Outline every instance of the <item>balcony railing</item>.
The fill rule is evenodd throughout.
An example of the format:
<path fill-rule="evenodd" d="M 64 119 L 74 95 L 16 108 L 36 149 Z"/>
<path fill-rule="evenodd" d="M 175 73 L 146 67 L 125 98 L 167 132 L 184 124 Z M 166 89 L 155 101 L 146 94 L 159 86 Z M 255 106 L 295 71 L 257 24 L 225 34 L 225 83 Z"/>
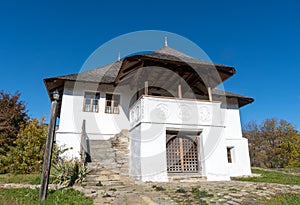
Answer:
<path fill-rule="evenodd" d="M 132 128 L 141 122 L 152 123 L 177 124 L 180 125 L 210 125 L 221 126 L 223 122 L 222 112 L 221 107 L 221 102 L 213 101 L 204 101 L 189 99 L 182 99 L 172 98 L 157 96 L 143 96 L 138 100 L 136 101 L 130 109 L 130 124 Z"/>

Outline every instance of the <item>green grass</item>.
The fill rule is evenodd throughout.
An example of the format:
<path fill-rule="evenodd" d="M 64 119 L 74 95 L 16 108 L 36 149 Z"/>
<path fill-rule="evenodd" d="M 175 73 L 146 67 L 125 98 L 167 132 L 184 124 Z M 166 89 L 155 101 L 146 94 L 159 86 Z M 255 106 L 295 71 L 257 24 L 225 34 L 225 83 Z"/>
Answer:
<path fill-rule="evenodd" d="M 40 173 L 30 174 L 13 174 L 7 173 L 9 174 L 0 174 L 0 183 L 16 183 L 33 184 L 40 184 L 41 182 L 41 175 Z"/>
<path fill-rule="evenodd" d="M 296 185 L 300 185 L 300 176 L 289 174 L 282 173 L 277 171 L 273 171 L 270 169 L 265 169 L 263 170 L 255 168 L 252 168 L 252 173 L 259 174 L 261 174 L 261 177 L 253 177 L 239 178 L 233 177 L 232 180 L 243 181 L 257 182 L 276 183 L 283 184 Z"/>
<path fill-rule="evenodd" d="M 38 201 L 39 191 L 38 189 L 18 188 L 20 189 L 0 189 L 0 201 L 2 205 L 40 205 L 38 204 L 45 205 L 92 205 L 93 203 L 91 199 L 86 197 L 81 193 L 78 191 L 72 189 L 56 190 L 49 190 L 48 193 L 47 198 L 46 200 L 42 202 Z"/>
<path fill-rule="evenodd" d="M 300 204 L 300 194 L 285 194 L 277 196 L 269 201 L 266 202 L 266 205 L 296 205 Z"/>

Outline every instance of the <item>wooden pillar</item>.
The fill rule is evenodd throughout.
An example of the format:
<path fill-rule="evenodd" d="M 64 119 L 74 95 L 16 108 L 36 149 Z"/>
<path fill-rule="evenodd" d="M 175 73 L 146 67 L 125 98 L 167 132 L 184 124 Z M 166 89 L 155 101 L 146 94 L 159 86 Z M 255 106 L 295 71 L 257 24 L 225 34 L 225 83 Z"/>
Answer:
<path fill-rule="evenodd" d="M 180 83 L 178 86 L 178 98 L 181 99 L 182 99 L 182 88 Z"/>
<path fill-rule="evenodd" d="M 145 86 L 144 90 L 145 88 L 145 93 L 144 93 L 146 97 L 148 94 L 148 81 L 145 81 Z"/>
<path fill-rule="evenodd" d="M 48 129 L 48 134 L 47 138 L 45 151 L 44 156 L 43 168 L 41 181 L 41 185 L 39 195 L 39 200 L 41 201 L 45 200 L 47 193 L 49 181 L 49 177 L 51 164 L 52 151 L 53 143 L 55 132 L 56 120 L 57 106 L 57 102 L 55 99 L 53 102 L 52 100 L 50 119 L 50 121 Z"/>
<path fill-rule="evenodd" d="M 209 87 L 207 88 L 208 92 L 209 101 L 212 101 L 212 92 L 211 87 Z"/>
<path fill-rule="evenodd" d="M 86 133 L 86 122 L 84 119 L 82 125 L 81 140 L 81 144 L 80 148 L 82 149 L 80 149 L 82 164 L 84 165 L 86 164 L 87 156 L 87 148 Z"/>
<path fill-rule="evenodd" d="M 184 172 L 184 155 L 183 144 L 183 140 L 180 136 L 179 140 L 180 152 L 181 167 L 182 172 Z"/>

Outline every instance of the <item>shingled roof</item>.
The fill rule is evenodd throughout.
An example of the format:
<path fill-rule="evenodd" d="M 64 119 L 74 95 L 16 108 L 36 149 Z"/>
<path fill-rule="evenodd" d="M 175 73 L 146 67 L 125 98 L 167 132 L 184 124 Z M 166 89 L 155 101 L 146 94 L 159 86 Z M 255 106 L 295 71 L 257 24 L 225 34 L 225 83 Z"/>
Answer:
<path fill-rule="evenodd" d="M 212 89 L 212 94 L 216 96 L 226 96 L 228 98 L 236 98 L 238 101 L 239 107 L 242 107 L 243 106 L 251 103 L 254 102 L 254 99 L 250 97 L 246 96 L 245 96 L 231 92 L 218 89 L 214 88 L 216 89 Z"/>
<path fill-rule="evenodd" d="M 164 47 L 154 52 L 147 54 L 142 54 L 138 55 L 128 56 L 123 59 L 104 66 L 99 67 L 94 69 L 82 72 L 77 74 L 73 74 L 43 79 L 48 92 L 48 94 L 52 93 L 56 88 L 62 91 L 65 81 L 72 81 L 91 82 L 107 84 L 116 84 L 116 80 L 120 80 L 120 74 L 123 68 L 123 71 L 128 64 L 128 62 L 135 60 L 141 61 L 142 60 L 172 63 L 188 65 L 194 69 L 200 68 L 199 69 L 203 68 L 207 69 L 212 67 L 219 72 L 221 77 L 221 81 L 223 81 L 235 74 L 236 70 L 232 67 L 218 64 L 216 64 L 191 57 L 167 46 Z M 226 96 L 230 97 L 234 97 L 238 98 L 241 106 L 253 102 L 253 98 L 246 97 L 233 93 L 229 92 L 225 92 Z M 225 94 L 213 89 L 216 95 Z M 215 87 L 218 83 L 214 85 Z"/>
<path fill-rule="evenodd" d="M 222 67 L 226 67 L 234 70 L 232 71 L 235 72 L 234 68 L 230 66 L 223 65 L 217 64 L 210 62 L 205 61 L 195 58 L 194 58 L 183 53 L 168 46 L 165 46 L 152 53 L 148 54 L 143 54 L 143 56 L 146 56 L 159 59 L 162 60 L 172 61 L 183 62 L 193 65 L 217 66 Z"/>
<path fill-rule="evenodd" d="M 113 63 L 90 70 L 82 72 L 78 74 L 73 74 L 62 76 L 53 77 L 55 78 L 63 80 L 76 81 L 81 81 L 103 83 L 113 83 L 120 69 L 123 62 L 123 60 L 121 60 Z M 54 78 L 47 78 L 49 79 L 45 79 L 45 80 L 52 79 Z"/>

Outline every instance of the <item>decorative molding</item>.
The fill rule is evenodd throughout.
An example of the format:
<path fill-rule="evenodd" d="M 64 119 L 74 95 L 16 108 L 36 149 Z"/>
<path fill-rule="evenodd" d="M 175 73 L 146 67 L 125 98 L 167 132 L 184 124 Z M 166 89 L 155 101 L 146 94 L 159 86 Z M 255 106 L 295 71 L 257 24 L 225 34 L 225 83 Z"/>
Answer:
<path fill-rule="evenodd" d="M 199 115 L 200 113 L 199 117 L 201 121 L 207 122 L 211 121 L 212 117 L 212 115 L 210 109 L 206 106 L 201 106 L 199 109 Z"/>

